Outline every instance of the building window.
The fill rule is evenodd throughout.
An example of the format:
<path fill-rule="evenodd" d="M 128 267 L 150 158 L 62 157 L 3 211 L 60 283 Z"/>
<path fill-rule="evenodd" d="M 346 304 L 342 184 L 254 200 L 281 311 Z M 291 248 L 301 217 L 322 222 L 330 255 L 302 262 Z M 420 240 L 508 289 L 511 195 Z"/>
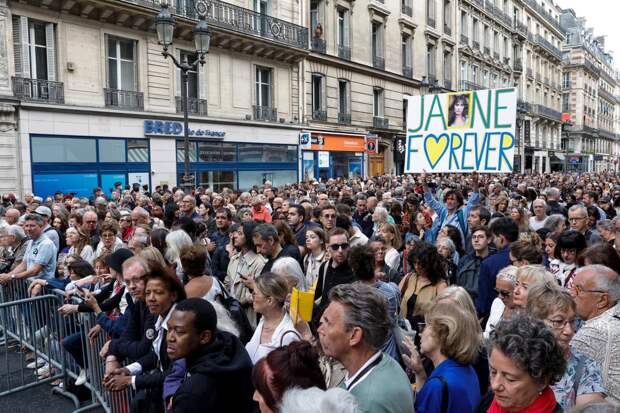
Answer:
<path fill-rule="evenodd" d="M 338 110 L 339 114 L 350 114 L 349 107 L 349 81 L 342 79 L 338 79 Z"/>
<path fill-rule="evenodd" d="M 321 74 L 312 74 L 312 115 L 313 119 L 326 121 L 327 119 L 325 100 L 325 77 Z"/>
<path fill-rule="evenodd" d="M 348 60 L 351 58 L 350 41 L 350 29 L 349 31 L 350 14 L 348 10 L 343 8 L 338 8 L 337 13 L 337 28 L 338 56 L 344 59 Z"/>
<path fill-rule="evenodd" d="M 16 76 L 26 78 L 55 81 L 56 79 L 55 54 L 55 24 L 35 21 L 23 16 L 13 16 L 13 36 L 15 68 Z"/>
<path fill-rule="evenodd" d="M 472 75 L 471 79 L 473 84 L 476 85 L 478 85 L 478 66 L 472 65 Z"/>
<path fill-rule="evenodd" d="M 108 63 L 108 88 L 129 91 L 137 91 L 136 54 L 135 40 L 115 38 L 110 36 L 107 43 Z"/>
<path fill-rule="evenodd" d="M 446 51 L 443 56 L 443 71 L 444 87 L 448 89 L 452 89 L 452 53 Z"/>
<path fill-rule="evenodd" d="M 435 29 L 436 25 L 436 0 L 426 0 L 427 12 L 427 24 Z"/>
<path fill-rule="evenodd" d="M 427 57 L 426 55 L 427 73 L 429 82 L 436 78 L 436 72 L 435 68 L 436 64 L 435 62 L 436 56 L 435 57 L 436 49 L 435 44 L 427 44 Z"/>
<path fill-rule="evenodd" d="M 444 32 L 449 35 L 451 35 L 451 28 L 452 24 L 451 17 L 451 10 L 452 6 L 450 0 L 444 0 L 443 17 Z"/>
<path fill-rule="evenodd" d="M 412 72 L 412 40 L 410 35 L 406 34 L 401 34 L 401 55 L 402 63 L 403 75 L 407 77 L 412 77 L 413 73 Z"/>
<path fill-rule="evenodd" d="M 85 138 L 79 138 L 41 137 L 31 137 L 32 162 L 53 163 L 97 162 L 97 143 L 95 139 Z"/>
<path fill-rule="evenodd" d="M 373 88 L 373 113 L 374 117 L 384 117 L 384 93 L 383 89 L 379 88 Z"/>
<path fill-rule="evenodd" d="M 383 24 L 376 22 L 372 22 L 372 52 L 373 58 L 383 58 L 384 54 L 383 53 Z"/>
<path fill-rule="evenodd" d="M 468 19 L 467 17 L 467 13 L 463 11 L 461 11 L 461 33 L 467 36 L 468 32 L 468 27 L 467 23 Z"/>
<path fill-rule="evenodd" d="M 315 31 L 317 27 L 320 23 L 319 6 L 319 1 L 317 0 L 311 0 L 310 5 L 310 20 L 312 32 L 313 37 L 315 32 Z"/>
<path fill-rule="evenodd" d="M 256 66 L 256 100 L 257 106 L 266 107 L 272 107 L 272 71 L 270 68 L 260 67 Z"/>
<path fill-rule="evenodd" d="M 463 61 L 461 61 L 460 64 L 460 80 L 463 81 L 467 81 L 468 79 L 467 67 L 467 63 Z"/>
<path fill-rule="evenodd" d="M 190 98 L 199 98 L 199 82 L 198 75 L 197 66 L 196 66 L 188 71 L 188 85 L 187 96 Z M 197 60 L 198 54 L 185 51 L 181 51 L 179 52 L 181 63 L 187 58 L 187 62 L 192 63 Z M 182 88 L 181 72 L 178 69 L 179 75 L 179 84 Z"/>

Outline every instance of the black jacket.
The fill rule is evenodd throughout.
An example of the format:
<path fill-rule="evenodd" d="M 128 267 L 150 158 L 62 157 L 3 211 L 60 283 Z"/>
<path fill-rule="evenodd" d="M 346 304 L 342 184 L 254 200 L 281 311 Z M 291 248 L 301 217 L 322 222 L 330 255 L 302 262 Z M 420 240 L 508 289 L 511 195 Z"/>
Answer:
<path fill-rule="evenodd" d="M 186 359 L 188 368 L 185 378 L 173 397 L 171 412 L 176 413 L 212 412 L 223 413 L 249 413 L 253 411 L 254 404 L 252 400 L 254 389 L 251 381 L 252 363 L 245 349 L 240 341 L 230 333 L 218 331 L 215 336 L 214 341 Z"/>
<path fill-rule="evenodd" d="M 130 306 L 130 317 L 126 329 L 120 338 L 111 340 L 109 351 L 110 353 L 122 359 L 127 358 L 131 360 L 135 360 L 139 359 L 150 352 L 151 348 L 151 344 L 155 337 L 155 327 L 156 317 L 151 314 L 146 306 L 145 302 L 141 300 L 134 303 L 133 300 L 128 300 L 128 306 Z"/>
<path fill-rule="evenodd" d="M 115 283 L 119 281 L 115 281 L 109 283 L 100 290 L 101 291 L 94 296 L 100 308 L 104 312 L 108 312 L 113 310 L 118 307 L 126 287 L 122 287 L 121 291 L 117 294 L 113 296 L 110 295 L 113 293 Z M 82 302 L 78 303 L 78 312 L 92 312 L 92 310 L 89 306 Z"/>

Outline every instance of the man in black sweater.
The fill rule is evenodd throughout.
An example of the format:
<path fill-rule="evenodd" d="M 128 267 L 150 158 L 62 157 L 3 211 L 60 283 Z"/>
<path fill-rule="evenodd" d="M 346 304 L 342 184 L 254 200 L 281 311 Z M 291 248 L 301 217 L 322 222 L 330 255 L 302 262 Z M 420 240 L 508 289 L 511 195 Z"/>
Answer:
<path fill-rule="evenodd" d="M 214 308 L 208 301 L 198 298 L 190 298 L 177 304 L 168 322 L 167 353 L 170 360 L 186 359 L 187 372 L 183 381 L 172 397 L 166 401 L 168 411 L 175 413 L 205 412 L 234 413 L 248 413 L 253 411 L 252 397 L 254 390 L 251 380 L 252 362 L 241 342 L 232 334 L 216 330 L 217 318 Z"/>

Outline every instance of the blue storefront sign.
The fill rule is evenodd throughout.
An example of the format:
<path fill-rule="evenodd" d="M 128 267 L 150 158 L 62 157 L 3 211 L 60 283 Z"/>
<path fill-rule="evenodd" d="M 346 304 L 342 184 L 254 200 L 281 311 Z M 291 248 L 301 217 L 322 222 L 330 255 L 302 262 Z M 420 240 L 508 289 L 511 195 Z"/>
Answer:
<path fill-rule="evenodd" d="M 148 120 L 144 120 L 144 131 L 145 135 L 181 136 L 183 135 L 183 123 L 172 121 Z M 226 132 L 201 128 L 195 129 L 188 128 L 188 136 L 199 137 L 206 137 L 221 138 L 225 137 Z"/>

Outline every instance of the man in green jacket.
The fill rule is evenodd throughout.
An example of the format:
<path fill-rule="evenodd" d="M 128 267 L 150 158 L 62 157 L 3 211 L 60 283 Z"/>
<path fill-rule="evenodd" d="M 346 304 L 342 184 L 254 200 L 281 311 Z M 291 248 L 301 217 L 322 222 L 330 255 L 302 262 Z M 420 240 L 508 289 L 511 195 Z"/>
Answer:
<path fill-rule="evenodd" d="M 356 398 L 361 409 L 368 413 L 413 413 L 413 392 L 406 374 L 393 358 L 384 354 L 380 350 L 385 342 L 391 326 L 385 298 L 377 289 L 360 283 L 338 285 L 330 291 L 330 304 L 323 313 L 318 331 L 320 342 L 325 353 L 342 363 L 347 372 L 344 382 L 341 386 L 352 393 Z"/>

